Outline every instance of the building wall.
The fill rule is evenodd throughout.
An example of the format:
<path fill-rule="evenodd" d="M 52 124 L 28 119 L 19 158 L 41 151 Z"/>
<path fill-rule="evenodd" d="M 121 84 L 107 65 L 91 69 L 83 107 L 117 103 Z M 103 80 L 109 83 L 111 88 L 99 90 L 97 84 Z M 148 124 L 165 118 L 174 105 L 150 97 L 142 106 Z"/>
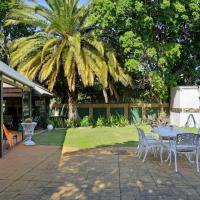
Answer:
<path fill-rule="evenodd" d="M 170 121 L 172 125 L 180 126 L 187 126 L 185 125 L 192 127 L 197 126 L 195 127 L 200 127 L 200 98 L 199 100 L 200 95 L 200 91 L 198 86 L 184 86 L 180 87 L 172 88 L 171 91 L 170 117 Z"/>

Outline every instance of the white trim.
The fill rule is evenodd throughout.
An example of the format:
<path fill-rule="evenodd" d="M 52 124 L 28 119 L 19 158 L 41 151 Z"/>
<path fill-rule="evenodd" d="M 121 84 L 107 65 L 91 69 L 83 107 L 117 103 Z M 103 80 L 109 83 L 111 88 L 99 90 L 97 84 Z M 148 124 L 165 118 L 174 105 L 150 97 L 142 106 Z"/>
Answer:
<path fill-rule="evenodd" d="M 32 88 L 38 92 L 39 94 L 44 95 L 53 96 L 53 94 L 43 87 L 31 81 L 15 70 L 11 68 L 7 65 L 4 63 L 0 61 L 0 72 L 4 73 L 3 74 L 3 75 L 8 76 L 9 79 L 14 79 L 16 81 L 20 82 L 20 83 L 25 85 L 31 88 Z M 8 86 L 10 87 L 14 87 L 9 85 L 11 84 L 8 84 L 4 83 L 4 87 Z"/>
<path fill-rule="evenodd" d="M 18 81 L 23 84 L 32 88 L 34 88 L 34 83 L 28 79 L 26 78 L 18 72 L 11 68 L 7 65 L 1 61 L 0 62 L 0 72 L 4 73 L 2 74 L 5 75 L 17 81 Z"/>
<path fill-rule="evenodd" d="M 35 90 L 40 94 L 43 95 L 53 96 L 54 95 L 43 87 L 35 83 L 33 84 L 35 84 L 34 89 Z"/>

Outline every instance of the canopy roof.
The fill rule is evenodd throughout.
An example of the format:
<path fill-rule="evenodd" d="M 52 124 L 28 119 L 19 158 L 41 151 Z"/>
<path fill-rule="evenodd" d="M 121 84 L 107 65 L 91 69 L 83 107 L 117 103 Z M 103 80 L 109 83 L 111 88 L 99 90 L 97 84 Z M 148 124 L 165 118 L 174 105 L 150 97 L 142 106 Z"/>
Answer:
<path fill-rule="evenodd" d="M 53 96 L 53 93 L 52 93 L 45 88 L 39 85 L 34 83 L 35 84 L 34 89 L 35 91 L 41 95 L 48 96 Z"/>
<path fill-rule="evenodd" d="M 26 86 L 26 87 L 34 89 L 35 91 L 41 95 L 49 96 L 53 96 L 53 94 L 43 87 L 31 81 L 22 75 L 18 72 L 11 68 L 7 65 L 4 63 L 0 61 L 0 71 L 3 75 L 3 80 L 5 83 L 4 82 L 3 87 L 11 88 L 15 86 L 20 86 L 18 87 Z"/>
<path fill-rule="evenodd" d="M 26 78 L 18 72 L 11 68 L 7 65 L 4 63 L 0 61 L 0 72 L 2 72 L 2 74 L 6 76 L 7 79 L 8 77 L 8 80 L 14 83 L 14 81 L 18 81 L 20 83 L 24 85 L 32 88 L 34 87 L 34 83 L 28 79 Z"/>

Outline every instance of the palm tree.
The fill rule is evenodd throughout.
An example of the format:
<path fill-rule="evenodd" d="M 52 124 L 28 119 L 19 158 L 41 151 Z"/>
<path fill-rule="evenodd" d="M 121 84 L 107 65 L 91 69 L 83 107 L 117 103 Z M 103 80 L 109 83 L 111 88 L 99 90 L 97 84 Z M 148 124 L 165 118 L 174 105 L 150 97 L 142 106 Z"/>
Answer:
<path fill-rule="evenodd" d="M 11 65 L 30 79 L 39 79 L 42 83 L 47 84 L 49 89 L 52 90 L 60 77 L 64 79 L 67 87 L 67 91 L 62 91 L 68 93 L 68 99 L 69 119 L 77 118 L 77 106 L 78 91 L 77 86 L 80 82 L 85 86 L 92 86 L 96 80 L 98 80 L 105 92 L 109 85 L 109 80 L 119 81 L 126 85 L 130 84 L 130 78 L 123 72 L 118 63 L 113 50 L 106 44 L 95 36 L 94 31 L 96 27 L 95 25 L 90 23 L 88 19 L 88 9 L 84 7 L 80 7 L 77 0 L 46 0 L 47 7 L 37 3 L 29 4 L 22 4 L 16 9 L 11 10 L 10 14 L 8 17 L 7 24 L 15 24 L 22 23 L 36 26 L 38 31 L 32 36 L 21 38 L 13 42 L 10 49 L 11 53 Z"/>

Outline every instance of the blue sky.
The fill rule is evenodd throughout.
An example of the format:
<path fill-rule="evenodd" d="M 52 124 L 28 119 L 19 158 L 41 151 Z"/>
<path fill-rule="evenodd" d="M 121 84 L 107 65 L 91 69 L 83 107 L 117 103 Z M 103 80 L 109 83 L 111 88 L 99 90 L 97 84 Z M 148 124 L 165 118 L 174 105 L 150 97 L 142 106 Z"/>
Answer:
<path fill-rule="evenodd" d="M 81 4 L 86 4 L 88 1 L 89 0 L 79 0 Z M 44 4 L 45 0 L 38 0 L 36 1 L 44 5 L 45 3 Z M 25 2 L 31 2 L 31 0 L 25 0 Z"/>

